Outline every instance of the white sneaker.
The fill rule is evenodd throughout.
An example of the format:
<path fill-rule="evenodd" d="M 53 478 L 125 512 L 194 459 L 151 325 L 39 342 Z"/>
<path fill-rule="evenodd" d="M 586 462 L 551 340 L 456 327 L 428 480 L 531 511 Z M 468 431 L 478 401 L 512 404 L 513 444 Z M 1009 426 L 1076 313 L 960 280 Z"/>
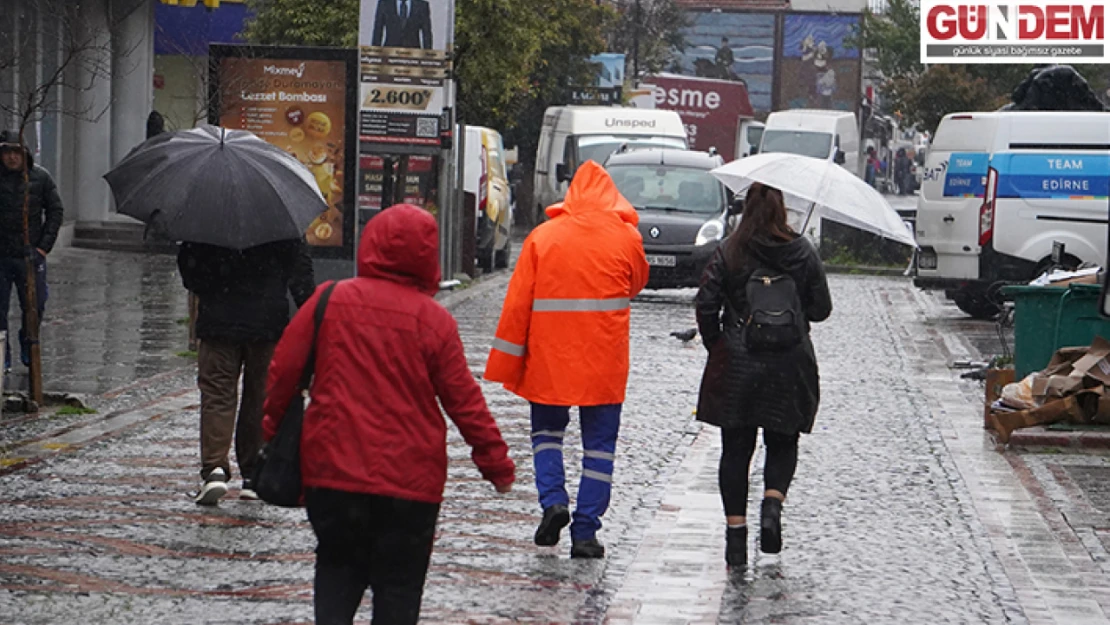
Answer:
<path fill-rule="evenodd" d="M 226 495 L 228 491 L 227 482 L 227 476 L 223 469 L 217 468 L 210 472 L 195 500 L 198 505 L 212 506 L 217 504 L 220 498 Z"/>
<path fill-rule="evenodd" d="M 250 480 L 243 480 L 239 495 L 241 500 L 256 501 L 260 499 L 259 497 L 252 487 Z"/>

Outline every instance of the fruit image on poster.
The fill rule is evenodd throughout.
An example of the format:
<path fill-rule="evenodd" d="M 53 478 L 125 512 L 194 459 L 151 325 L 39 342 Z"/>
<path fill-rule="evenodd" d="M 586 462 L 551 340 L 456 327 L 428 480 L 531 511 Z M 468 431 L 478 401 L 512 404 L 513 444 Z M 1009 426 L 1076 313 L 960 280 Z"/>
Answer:
<path fill-rule="evenodd" d="M 296 157 L 313 175 L 329 208 L 309 226 L 306 236 L 308 243 L 317 246 L 337 247 L 343 244 L 345 158 L 346 68 L 345 62 L 254 58 L 222 58 L 220 70 L 220 126 L 247 130 Z"/>

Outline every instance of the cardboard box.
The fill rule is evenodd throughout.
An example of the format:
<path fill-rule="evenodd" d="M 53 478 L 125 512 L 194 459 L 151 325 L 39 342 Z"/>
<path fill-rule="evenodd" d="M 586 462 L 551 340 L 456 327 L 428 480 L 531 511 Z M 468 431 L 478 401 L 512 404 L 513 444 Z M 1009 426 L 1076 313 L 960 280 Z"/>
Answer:
<path fill-rule="evenodd" d="M 1067 397 L 1085 389 L 1102 386 L 1110 385 L 1110 342 L 1100 337 L 1096 337 L 1091 346 L 1083 348 L 1077 347 L 1062 348 L 1057 351 L 1048 365 L 1033 381 L 1033 394 L 1035 398 L 1044 399 Z"/>
<path fill-rule="evenodd" d="M 1001 396 L 1003 388 L 1008 384 L 1015 382 L 1016 376 L 1016 371 L 1012 368 L 1006 369 L 988 369 L 986 376 L 986 393 L 984 411 L 984 429 L 991 429 L 992 427 L 990 416 L 991 411 L 991 407 Z"/>

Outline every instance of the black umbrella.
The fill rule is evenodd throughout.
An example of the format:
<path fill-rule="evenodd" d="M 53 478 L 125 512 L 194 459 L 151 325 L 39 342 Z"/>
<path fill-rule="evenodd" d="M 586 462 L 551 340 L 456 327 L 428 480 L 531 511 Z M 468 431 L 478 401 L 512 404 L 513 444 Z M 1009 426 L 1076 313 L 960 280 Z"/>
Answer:
<path fill-rule="evenodd" d="M 312 173 L 293 156 L 248 132 L 205 125 L 193 129 L 159 135 L 138 146 L 105 176 L 114 194 L 118 212 L 140 219 L 171 240 L 203 243 L 236 249 L 244 249 L 270 242 L 301 237 L 314 219 L 328 208 Z"/>

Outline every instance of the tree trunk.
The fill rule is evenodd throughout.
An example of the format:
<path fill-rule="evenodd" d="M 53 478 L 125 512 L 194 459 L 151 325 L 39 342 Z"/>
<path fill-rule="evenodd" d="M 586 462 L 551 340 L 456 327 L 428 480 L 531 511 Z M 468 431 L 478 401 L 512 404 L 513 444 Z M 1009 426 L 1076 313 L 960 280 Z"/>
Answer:
<path fill-rule="evenodd" d="M 39 340 L 39 323 L 37 286 L 35 264 L 35 255 L 39 253 L 32 245 L 30 238 L 30 158 L 29 151 L 24 147 L 23 170 L 24 194 L 23 199 L 23 240 L 25 248 L 26 273 L 25 277 L 27 306 L 24 312 L 25 326 L 24 331 L 30 344 L 29 393 L 36 409 L 43 404 L 43 384 L 41 366 L 41 350 Z M 25 145 L 22 127 L 19 134 L 19 145 Z"/>

